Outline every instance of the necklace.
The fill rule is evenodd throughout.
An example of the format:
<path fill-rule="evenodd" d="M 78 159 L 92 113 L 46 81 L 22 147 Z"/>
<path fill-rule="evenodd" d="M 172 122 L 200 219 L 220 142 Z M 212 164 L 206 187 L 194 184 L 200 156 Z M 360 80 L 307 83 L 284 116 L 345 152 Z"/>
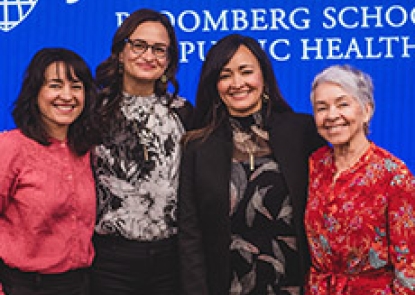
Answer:
<path fill-rule="evenodd" d="M 244 129 L 241 124 L 237 119 L 231 117 L 230 122 L 232 129 L 233 134 L 234 152 L 234 158 L 238 160 L 245 160 L 247 155 L 248 160 L 250 172 L 255 170 L 255 156 L 258 155 L 262 156 L 270 153 L 268 142 L 268 133 L 255 124 L 259 119 L 254 116 L 255 122 L 249 125 Z"/>
<path fill-rule="evenodd" d="M 240 151 L 245 152 L 248 154 L 249 158 L 249 162 L 250 170 L 253 171 L 255 167 L 255 152 L 257 152 L 258 148 L 256 144 L 253 141 L 250 134 L 244 133 L 243 131 L 234 129 L 233 132 L 233 139 L 235 148 Z"/>

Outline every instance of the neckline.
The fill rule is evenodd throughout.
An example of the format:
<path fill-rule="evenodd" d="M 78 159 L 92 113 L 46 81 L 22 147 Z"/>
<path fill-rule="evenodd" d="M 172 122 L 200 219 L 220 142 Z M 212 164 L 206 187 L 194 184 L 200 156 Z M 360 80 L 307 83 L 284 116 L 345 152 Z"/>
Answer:
<path fill-rule="evenodd" d="M 139 95 L 131 94 L 125 91 L 122 92 L 123 97 L 128 98 L 137 98 L 141 99 L 150 98 L 154 98 L 156 97 L 155 93 L 153 93 L 149 95 Z"/>
<path fill-rule="evenodd" d="M 262 128 L 262 115 L 260 111 L 244 116 L 235 116 L 229 115 L 229 120 L 233 129 L 238 129 L 245 132 L 251 130 L 252 126 L 256 126 L 260 128 Z"/>
<path fill-rule="evenodd" d="M 359 167 L 365 163 L 364 158 L 369 154 L 372 149 L 373 143 L 369 141 L 369 142 L 368 146 L 364 148 L 362 152 L 351 161 L 351 163 L 341 170 L 337 168 L 336 163 L 335 157 L 333 151 L 333 161 L 334 177 L 334 181 L 336 181 L 341 175 L 346 174 L 350 172 L 352 172 L 359 168 Z"/>

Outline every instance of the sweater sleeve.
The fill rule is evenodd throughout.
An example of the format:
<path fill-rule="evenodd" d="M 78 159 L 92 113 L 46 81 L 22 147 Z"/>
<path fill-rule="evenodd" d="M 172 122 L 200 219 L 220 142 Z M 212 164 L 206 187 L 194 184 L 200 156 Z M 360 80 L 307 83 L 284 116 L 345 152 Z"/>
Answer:
<path fill-rule="evenodd" d="M 386 189 L 389 197 L 388 223 L 389 233 L 389 251 L 390 259 L 394 268 L 394 279 L 393 284 L 394 294 L 407 295 L 415 295 L 415 241 L 413 237 L 415 229 L 415 179 L 408 169 L 401 163 L 391 163 L 388 166 L 392 175 Z"/>
<path fill-rule="evenodd" d="M 19 163 L 22 159 L 23 155 L 21 155 L 21 145 L 17 142 L 15 137 L 16 133 L 8 131 L 0 134 L 0 216 L 5 211 L 16 188 L 18 181 L 18 170 Z"/>

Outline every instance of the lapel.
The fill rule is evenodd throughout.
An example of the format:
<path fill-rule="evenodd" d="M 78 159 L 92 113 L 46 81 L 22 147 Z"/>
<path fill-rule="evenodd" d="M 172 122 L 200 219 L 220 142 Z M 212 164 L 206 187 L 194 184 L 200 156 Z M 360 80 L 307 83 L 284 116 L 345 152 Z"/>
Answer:
<path fill-rule="evenodd" d="M 285 114 L 275 114 L 270 118 L 269 127 L 270 146 L 283 174 L 287 184 L 293 204 L 299 202 L 303 203 L 305 188 L 306 188 L 308 175 L 307 171 L 308 163 L 305 155 L 303 154 L 306 149 L 300 145 L 304 144 L 302 137 L 302 129 L 293 127 L 297 125 L 293 121 L 294 113 L 287 113 Z"/>
<path fill-rule="evenodd" d="M 213 223 L 219 222 L 223 225 L 224 220 L 228 221 L 229 211 L 230 187 L 230 183 L 232 156 L 232 149 L 233 147 L 231 134 L 227 129 L 226 125 L 222 125 L 212 133 L 197 149 L 196 163 L 197 171 L 196 181 L 200 184 L 197 189 L 198 198 L 201 200 L 201 205 L 205 213 L 210 216 L 214 216 L 215 220 Z M 225 228 L 229 230 L 228 225 Z"/>

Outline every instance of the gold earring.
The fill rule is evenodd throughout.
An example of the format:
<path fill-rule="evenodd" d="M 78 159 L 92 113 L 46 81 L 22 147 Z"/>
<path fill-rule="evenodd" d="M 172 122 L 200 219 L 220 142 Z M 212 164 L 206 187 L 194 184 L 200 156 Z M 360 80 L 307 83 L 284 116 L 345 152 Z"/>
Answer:
<path fill-rule="evenodd" d="M 264 91 L 264 93 L 262 93 L 262 97 L 263 101 L 268 101 L 269 99 L 268 93 L 267 95 Z"/>
<path fill-rule="evenodd" d="M 166 82 L 167 84 L 168 78 L 166 74 L 165 74 L 164 74 L 160 77 L 160 81 L 165 84 Z"/>

